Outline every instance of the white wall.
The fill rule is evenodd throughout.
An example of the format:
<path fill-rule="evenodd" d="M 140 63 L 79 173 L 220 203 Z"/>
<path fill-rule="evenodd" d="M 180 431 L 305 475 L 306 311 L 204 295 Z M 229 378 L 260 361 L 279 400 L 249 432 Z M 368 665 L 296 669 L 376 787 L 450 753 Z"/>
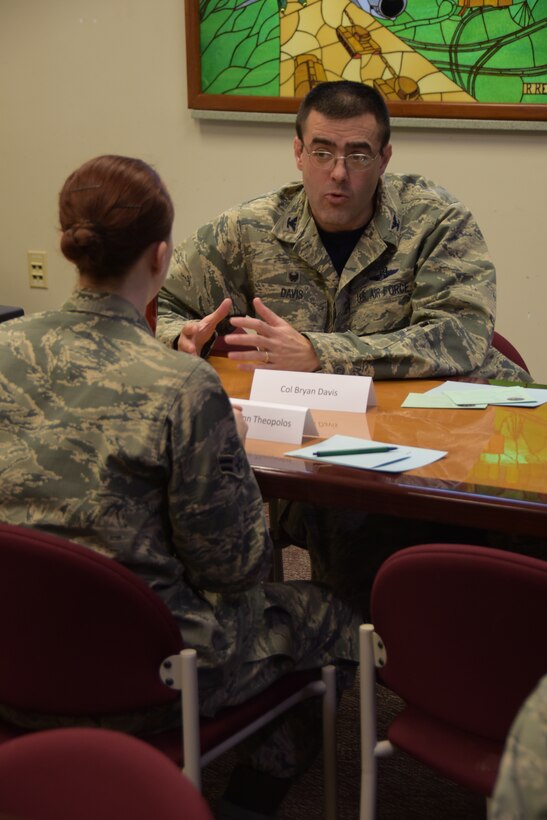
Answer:
<path fill-rule="evenodd" d="M 292 158 L 292 125 L 284 123 L 197 121 L 186 108 L 186 87 L 183 0 L 0 0 L 0 303 L 24 306 L 26 313 L 57 306 L 73 288 L 75 274 L 57 249 L 57 194 L 67 175 L 86 159 L 105 152 L 140 156 L 157 167 L 171 192 L 176 205 L 175 242 L 227 206 L 297 177 Z M 546 227 L 547 199 L 547 132 L 426 130 L 394 128 L 392 170 L 419 172 L 439 182 L 461 198 L 477 216 L 498 270 L 498 328 L 520 348 L 537 381 L 547 382 L 543 315 L 547 299 Z M 48 251 L 49 290 L 29 289 L 26 255 L 27 249 Z"/>

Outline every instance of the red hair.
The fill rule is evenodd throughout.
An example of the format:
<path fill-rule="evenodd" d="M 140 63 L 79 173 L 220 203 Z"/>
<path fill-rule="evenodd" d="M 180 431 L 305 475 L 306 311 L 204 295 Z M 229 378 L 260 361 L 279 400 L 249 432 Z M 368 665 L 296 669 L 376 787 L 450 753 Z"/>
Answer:
<path fill-rule="evenodd" d="M 59 213 L 61 229 L 61 249 L 66 258 L 75 263 L 80 272 L 99 280 L 122 278 L 150 244 L 169 240 L 174 216 L 174 208 L 168 192 L 157 172 L 141 160 L 122 156 L 106 155 L 88 161 L 68 177 L 59 195 Z"/>

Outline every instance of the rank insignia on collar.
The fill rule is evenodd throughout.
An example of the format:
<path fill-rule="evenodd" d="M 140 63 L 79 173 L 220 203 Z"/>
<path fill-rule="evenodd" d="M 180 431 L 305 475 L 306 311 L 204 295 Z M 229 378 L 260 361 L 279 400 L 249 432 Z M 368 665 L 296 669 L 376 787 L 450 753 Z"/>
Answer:
<path fill-rule="evenodd" d="M 296 229 L 297 221 L 297 217 L 289 217 L 287 220 L 287 228 L 289 228 L 293 231 L 297 230 Z"/>

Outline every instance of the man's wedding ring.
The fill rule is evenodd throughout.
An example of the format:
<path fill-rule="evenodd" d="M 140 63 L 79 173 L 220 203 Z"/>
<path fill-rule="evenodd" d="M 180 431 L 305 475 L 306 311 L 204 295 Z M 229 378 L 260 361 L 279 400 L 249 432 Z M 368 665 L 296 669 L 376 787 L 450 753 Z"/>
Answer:
<path fill-rule="evenodd" d="M 265 364 L 269 364 L 270 360 L 270 356 L 268 351 L 264 350 L 257 346 L 256 348 L 257 352 L 264 352 L 265 354 L 265 358 L 264 362 Z"/>

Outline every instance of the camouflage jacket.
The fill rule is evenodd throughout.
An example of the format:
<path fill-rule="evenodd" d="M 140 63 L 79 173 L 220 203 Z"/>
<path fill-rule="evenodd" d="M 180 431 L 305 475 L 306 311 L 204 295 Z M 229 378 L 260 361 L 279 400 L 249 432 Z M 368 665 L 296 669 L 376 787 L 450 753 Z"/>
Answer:
<path fill-rule="evenodd" d="M 271 544 L 265 527 L 262 498 L 238 436 L 230 404 L 213 369 L 203 360 L 171 351 L 154 339 L 143 317 L 130 303 L 114 295 L 79 291 L 59 310 L 5 322 L 0 331 L 0 521 L 42 529 L 78 542 L 119 561 L 149 583 L 177 616 L 186 644 L 198 648 L 202 670 L 220 668 L 237 655 L 255 614 L 262 621 L 264 607 L 260 581 L 271 568 Z"/>
<path fill-rule="evenodd" d="M 490 346 L 495 316 L 495 272 L 480 230 L 470 213 L 448 192 L 420 176 L 386 174 L 380 182 L 375 212 L 339 277 L 319 236 L 302 184 L 294 183 L 225 212 L 175 249 L 169 275 L 159 299 L 158 337 L 169 346 L 179 334 L 183 321 L 202 317 L 215 309 L 226 295 L 232 298 L 236 313 L 253 315 L 252 299 L 257 296 L 310 340 L 325 372 L 370 375 L 376 378 L 428 378 L 466 375 L 531 381 L 528 375 Z M 220 334 L 230 332 L 228 322 L 219 327 Z"/>
<path fill-rule="evenodd" d="M 547 816 L 547 674 L 540 681 L 519 711 L 507 737 L 495 787 L 489 806 L 488 816 L 489 820 L 545 820 Z"/>

